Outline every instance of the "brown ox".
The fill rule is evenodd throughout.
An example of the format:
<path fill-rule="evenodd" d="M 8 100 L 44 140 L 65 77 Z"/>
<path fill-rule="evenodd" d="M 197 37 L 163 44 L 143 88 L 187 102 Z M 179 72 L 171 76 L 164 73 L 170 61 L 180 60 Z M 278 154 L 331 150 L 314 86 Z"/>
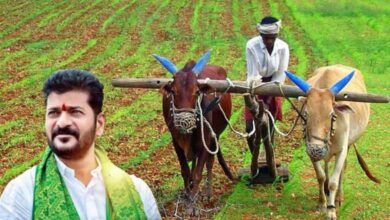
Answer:
<path fill-rule="evenodd" d="M 359 70 L 354 70 L 350 67 L 342 65 L 334 65 L 317 69 L 312 77 L 306 82 L 291 73 L 286 72 L 287 76 L 302 90 L 307 94 L 307 98 L 302 99 L 305 105 L 303 114 L 306 119 L 305 134 L 306 150 L 313 164 L 319 184 L 319 203 L 321 209 L 326 211 L 326 215 L 328 219 L 336 219 L 336 209 L 335 202 L 339 206 L 343 198 L 342 183 L 343 174 L 345 167 L 347 154 L 349 146 L 354 144 L 363 133 L 368 123 L 370 112 L 370 107 L 368 103 L 335 101 L 335 95 L 342 90 L 343 92 L 347 91 L 359 93 L 366 93 L 366 90 L 362 75 Z M 376 182 L 380 181 L 371 175 L 357 151 L 360 164 L 370 179 Z M 335 156 L 335 164 L 333 173 L 329 179 L 328 172 L 328 163 Z M 320 160 L 325 160 L 325 172 L 320 164 Z"/>
<path fill-rule="evenodd" d="M 217 154 L 218 160 L 229 179 L 233 180 L 233 177 L 223 158 L 221 151 L 217 146 L 217 139 L 227 125 L 227 123 L 219 107 L 217 106 L 207 113 L 203 112 L 215 97 L 213 92 L 212 96 L 205 93 L 211 88 L 200 88 L 197 79 L 204 79 L 206 78 L 222 80 L 227 78 L 226 72 L 223 68 L 218 66 L 206 65 L 210 55 L 210 50 L 196 63 L 190 60 L 179 72 L 176 68 L 168 59 L 155 55 L 155 57 L 167 70 L 173 74 L 173 81 L 164 87 L 163 106 L 163 112 L 165 121 L 171 133 L 174 147 L 179 160 L 186 193 L 192 201 L 195 200 L 202 177 L 202 172 L 205 162 L 207 167 L 207 181 L 205 185 L 206 194 L 210 199 L 212 192 L 212 170 L 214 159 L 214 155 Z M 231 98 L 230 94 L 224 94 L 220 100 L 220 104 L 227 118 L 230 118 L 231 112 Z M 191 172 L 187 161 L 192 161 Z M 211 134 L 215 132 L 215 139 Z M 207 126 L 208 122 L 212 129 Z M 217 92 L 217 96 L 222 95 Z"/>

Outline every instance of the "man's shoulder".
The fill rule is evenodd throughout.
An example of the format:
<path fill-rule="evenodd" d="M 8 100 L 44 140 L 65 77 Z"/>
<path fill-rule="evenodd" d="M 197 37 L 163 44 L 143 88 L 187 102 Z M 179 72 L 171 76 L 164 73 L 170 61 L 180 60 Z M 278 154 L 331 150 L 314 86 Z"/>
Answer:
<path fill-rule="evenodd" d="M 140 195 L 142 200 L 145 201 L 146 201 L 150 198 L 153 198 L 153 194 L 150 187 L 148 185 L 145 181 L 140 178 L 139 178 L 134 175 L 129 175 L 133 183 L 135 188 Z"/>
<path fill-rule="evenodd" d="M 255 36 L 257 37 L 254 37 L 247 41 L 246 47 L 248 48 L 252 48 L 255 46 L 253 45 L 260 44 L 260 36 Z"/>
<path fill-rule="evenodd" d="M 146 214 L 148 219 L 161 219 L 161 217 L 159 213 L 157 203 L 151 190 L 147 184 L 142 179 L 137 177 L 134 175 L 129 175 L 134 185 L 140 196 L 144 206 L 144 210 Z"/>
<path fill-rule="evenodd" d="M 276 41 L 278 45 L 278 48 L 281 49 L 288 49 L 289 48 L 288 44 L 284 41 L 278 38 L 277 37 Z"/>
<path fill-rule="evenodd" d="M 18 188 L 28 188 L 33 187 L 33 186 L 35 182 L 35 176 L 36 166 L 33 166 L 16 177 L 7 184 L 9 185 Z"/>
<path fill-rule="evenodd" d="M 141 179 L 134 175 L 129 175 L 129 176 L 137 190 L 138 191 L 142 191 L 146 189 L 149 189 L 149 187 L 144 180 Z"/>
<path fill-rule="evenodd" d="M 1 195 L 0 200 L 0 219 L 4 219 L 8 218 L 15 219 L 31 219 L 31 215 L 33 204 L 33 196 L 35 177 L 35 172 L 36 166 L 34 166 L 12 180 L 8 183 Z"/>

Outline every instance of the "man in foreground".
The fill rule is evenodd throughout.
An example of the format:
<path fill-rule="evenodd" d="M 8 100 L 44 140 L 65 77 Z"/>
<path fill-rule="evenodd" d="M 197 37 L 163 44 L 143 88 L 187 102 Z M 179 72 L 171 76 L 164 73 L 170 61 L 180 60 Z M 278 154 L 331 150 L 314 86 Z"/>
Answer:
<path fill-rule="evenodd" d="M 105 121 L 102 111 L 103 99 L 103 85 L 89 72 L 78 70 L 61 70 L 54 73 L 45 83 L 43 90 L 46 107 L 46 114 L 45 127 L 49 146 L 45 151 L 42 161 L 38 165 L 31 168 L 10 182 L 5 189 L 0 199 L 0 219 L 123 219 L 161 219 L 155 199 L 150 189 L 144 181 L 132 175 L 130 176 L 111 162 L 101 146 L 95 146 L 95 137 L 103 134 Z"/>

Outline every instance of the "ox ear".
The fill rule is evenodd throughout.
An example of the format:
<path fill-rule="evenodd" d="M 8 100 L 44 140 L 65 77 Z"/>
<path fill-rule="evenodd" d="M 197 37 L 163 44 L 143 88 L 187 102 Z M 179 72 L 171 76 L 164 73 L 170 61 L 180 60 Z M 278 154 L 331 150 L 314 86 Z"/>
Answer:
<path fill-rule="evenodd" d="M 353 71 L 343 78 L 333 85 L 330 89 L 331 92 L 335 95 L 339 93 L 346 85 L 352 78 L 355 72 L 355 70 L 353 70 Z"/>
<path fill-rule="evenodd" d="M 285 71 L 285 73 L 290 80 L 299 87 L 302 91 L 306 93 L 310 90 L 311 86 L 304 80 L 300 78 L 294 74 L 287 71 Z"/>
<path fill-rule="evenodd" d="M 161 63 L 163 67 L 167 69 L 168 71 L 174 75 L 177 71 L 177 69 L 175 65 L 168 59 L 160 56 L 156 54 L 152 55 Z"/>
<path fill-rule="evenodd" d="M 355 112 L 349 105 L 343 104 L 339 104 L 337 102 L 334 108 L 335 110 L 345 113 L 355 113 Z"/>
<path fill-rule="evenodd" d="M 211 50 L 211 49 L 209 50 L 198 60 L 196 64 L 193 68 L 192 71 L 197 75 L 201 74 L 200 73 L 206 65 L 210 58 Z"/>
<path fill-rule="evenodd" d="M 169 82 L 166 84 L 162 87 L 161 87 L 160 91 L 164 94 L 168 94 L 172 93 L 172 87 L 171 82 Z"/>

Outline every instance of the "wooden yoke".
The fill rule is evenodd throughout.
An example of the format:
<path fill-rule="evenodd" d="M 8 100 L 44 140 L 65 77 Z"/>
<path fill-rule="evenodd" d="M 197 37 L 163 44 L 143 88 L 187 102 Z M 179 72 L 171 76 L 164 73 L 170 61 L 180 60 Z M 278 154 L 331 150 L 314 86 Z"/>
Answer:
<path fill-rule="evenodd" d="M 229 88 L 228 93 L 250 93 L 259 95 L 272 96 L 278 96 L 296 98 L 300 96 L 306 96 L 304 92 L 295 86 L 285 85 L 278 85 L 271 83 L 264 84 L 259 87 L 257 87 L 251 91 L 247 85 L 246 81 L 232 81 L 233 85 L 232 87 L 227 80 L 212 80 L 198 79 L 199 87 L 208 86 L 212 87 L 215 91 L 219 92 L 223 92 Z M 161 78 L 114 78 L 112 81 L 112 85 L 115 87 L 132 88 L 145 88 L 158 89 L 160 88 L 172 80 L 173 79 Z M 348 92 L 342 92 L 342 91 L 336 95 L 336 101 L 370 102 L 371 103 L 389 103 L 389 97 L 381 95 L 373 94 L 356 93 Z"/>

